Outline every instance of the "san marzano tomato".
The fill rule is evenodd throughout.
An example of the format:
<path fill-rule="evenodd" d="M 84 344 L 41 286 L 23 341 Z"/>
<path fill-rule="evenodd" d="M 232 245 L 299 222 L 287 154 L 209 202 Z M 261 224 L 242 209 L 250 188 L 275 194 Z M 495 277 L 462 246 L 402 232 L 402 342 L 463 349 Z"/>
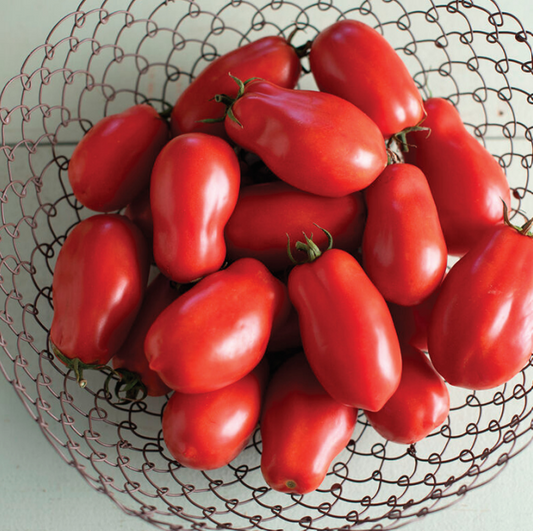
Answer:
<path fill-rule="evenodd" d="M 224 228 L 235 207 L 238 197 L 240 182 L 240 169 L 237 157 L 228 143 L 223 139 L 203 133 L 182 134 L 170 141 L 157 158 L 152 174 L 150 192 L 150 200 L 153 222 L 154 256 L 157 266 L 169 278 L 180 283 L 189 283 L 218 270 L 223 265 L 226 255 Z"/>
<path fill-rule="evenodd" d="M 261 460 L 261 469 L 266 482 L 277 491 L 300 494 L 307 493 L 317 489 L 323 480 L 333 459 L 345 448 L 351 437 L 357 420 L 357 410 L 341 404 L 332 398 L 322 387 L 311 370 L 303 354 L 297 354 L 278 369 L 268 386 L 260 426 L 263 446 Z"/>
<path fill-rule="evenodd" d="M 344 251 L 330 248 L 313 261 L 295 266 L 289 274 L 288 286 L 290 298 L 298 312 L 303 349 L 314 373 L 327 392 L 339 402 L 350 406 L 372 411 L 379 410 L 395 391 L 400 381 L 401 371 L 401 359 L 400 348 L 391 315 L 383 297 L 369 279 L 355 258 Z"/>
<path fill-rule="evenodd" d="M 421 440 L 427 436 L 444 422 L 449 412 L 450 406 L 450 399 L 448 389 L 442 378 L 435 370 L 424 353 L 405 343 L 402 347 L 402 375 L 400 384 L 397 390 L 382 408 L 376 412 L 366 412 L 366 416 L 375 430 L 388 440 L 403 444 L 411 444 Z"/>
<path fill-rule="evenodd" d="M 447 250 L 436 207 L 427 181 L 421 170 L 410 164 L 397 163 L 389 165 L 382 173 L 365 191 L 368 215 L 364 231 L 362 250 L 365 271 L 387 301 L 406 306 L 418 304 L 432 293 L 441 283 L 447 264 Z"/>
<path fill-rule="evenodd" d="M 419 167 L 427 178 L 438 212 L 448 251 L 452 255 L 462 256 L 481 238 L 484 231 L 503 221 L 502 200 L 510 209 L 510 190 L 504 171 L 488 150 L 468 132 L 459 113 L 452 103 L 442 98 L 430 98 L 424 104 L 427 116 L 422 124 L 431 131 L 412 132 L 408 136 L 409 150 L 405 155 L 406 161 Z"/>
<path fill-rule="evenodd" d="M 152 168 L 158 154 L 169 139 L 169 131 L 167 123 L 162 119 L 154 108 L 147 104 L 138 104 L 120 113 L 103 118 L 91 128 L 77 145 L 69 162 L 68 177 L 75 196 L 83 205 L 97 212 L 110 212 L 124 208 L 148 185 Z"/>
<path fill-rule="evenodd" d="M 174 135 L 193 132 L 202 132 L 224 137 L 225 131 L 223 122 L 205 122 L 206 119 L 224 118 L 224 106 L 214 100 L 216 93 L 222 93 L 233 98 L 239 89 L 229 76 L 231 74 L 245 80 L 255 77 L 268 80 L 282 87 L 294 88 L 300 76 L 301 66 L 297 52 L 286 39 L 280 36 L 267 36 L 237 48 L 209 63 L 182 93 L 178 99 L 172 111 L 171 122 Z"/>
<path fill-rule="evenodd" d="M 206 276 L 164 310 L 155 321 L 146 336 L 145 350 L 150 366 L 170 388 L 185 393 L 201 393 L 216 390 L 233 383 L 252 370 L 261 360 L 266 350 L 272 329 L 279 315 L 289 311 L 286 287 L 259 261 L 251 258 L 243 258 L 221 270 Z"/>
<path fill-rule="evenodd" d="M 225 122 L 226 131 L 232 140 L 244 148 L 257 154 L 277 177 L 297 188 L 315 194 L 330 197 L 337 197 L 358 191 L 369 185 L 387 165 L 387 156 L 384 138 L 375 123 L 354 105 L 336 96 L 318 91 L 284 89 L 266 81 L 255 80 L 243 86 L 226 117 Z"/>
<path fill-rule="evenodd" d="M 342 97 L 357 106 L 377 124 L 385 138 L 418 125 L 424 117 L 422 98 L 406 66 L 389 42 L 376 30 L 360 21 L 345 19 L 337 22 L 321 31 L 313 41 L 309 58 L 312 73 L 320 90 Z"/>
<path fill-rule="evenodd" d="M 53 292 L 54 314 L 49 336 L 55 350 L 64 361 L 76 359 L 87 365 L 104 365 L 110 360 L 124 342 L 140 308 L 148 279 L 149 265 L 149 255 L 146 243 L 139 229 L 125 216 L 113 214 L 93 215 L 79 223 L 68 235 L 60 252 L 55 267 L 52 288 Z"/>
<path fill-rule="evenodd" d="M 484 237 L 452 267 L 443 282 L 431 316 L 428 337 L 428 349 L 433 364 L 437 370 L 450 384 L 470 389 L 487 389 L 496 387 L 508 381 L 526 366 L 533 350 L 533 276 L 530 271 L 533 260 L 533 235 L 505 224 L 500 224 L 485 233 Z"/>
<path fill-rule="evenodd" d="M 355 253 L 361 244 L 366 215 L 366 209 L 362 193 L 358 192 L 338 198 L 323 197 L 299 190 L 281 181 L 276 181 L 248 186 L 241 190 L 235 209 L 226 226 L 225 235 L 228 251 L 228 258 L 232 260 L 246 256 L 250 256 L 259 259 L 272 271 L 279 271 L 291 265 L 287 253 L 287 234 L 293 240 L 299 239 L 304 231 L 309 233 L 316 229 L 316 225 L 327 226 L 335 241 L 336 246 L 351 253 Z M 315 230 L 313 240 L 320 248 L 325 249 L 328 243 L 326 236 L 319 230 Z"/>
<path fill-rule="evenodd" d="M 259 420 L 262 403 L 262 397 L 266 381 L 267 368 L 262 362 L 256 369 L 231 385 L 207 393 L 189 394 L 174 392 L 164 409 L 162 423 L 163 436 L 167 447 L 172 455 L 179 463 L 192 469 L 211 470 L 227 465 L 243 450 L 257 426 Z"/>

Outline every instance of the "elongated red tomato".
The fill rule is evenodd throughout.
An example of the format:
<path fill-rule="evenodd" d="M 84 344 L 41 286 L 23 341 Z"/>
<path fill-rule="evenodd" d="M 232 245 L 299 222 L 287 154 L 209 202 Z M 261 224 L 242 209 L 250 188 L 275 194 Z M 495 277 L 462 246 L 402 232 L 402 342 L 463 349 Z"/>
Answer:
<path fill-rule="evenodd" d="M 149 255 L 146 243 L 139 229 L 126 216 L 111 214 L 93 215 L 80 222 L 68 235 L 57 259 L 53 280 L 53 293 L 54 313 L 50 331 L 50 339 L 55 349 L 63 359 L 77 359 L 88 365 L 106 364 L 117 351 L 125 340 L 140 308 L 148 279 Z"/>
<path fill-rule="evenodd" d="M 182 295 L 158 316 L 146 336 L 145 350 L 150 366 L 170 388 L 185 393 L 201 393 L 215 390 L 235 382 L 253 369 L 261 360 L 265 352 L 273 326 L 279 314 L 287 310 L 286 287 L 269 272 L 263 264 L 253 258 L 243 258 L 222 270 L 207 276 Z"/>
<path fill-rule="evenodd" d="M 179 283 L 189 283 L 217 270 L 223 265 L 226 255 L 224 228 L 232 213 L 238 198 L 240 182 L 240 168 L 236 155 L 227 142 L 220 138 L 202 133 L 189 133 L 177 137 L 170 141 L 157 159 L 152 173 L 150 195 L 150 200 L 154 229 L 154 258 L 162 273 Z"/>
<path fill-rule="evenodd" d="M 364 232 L 362 248 L 365 271 L 387 301 L 406 306 L 418 304 L 427 297 L 440 285 L 446 269 L 447 261 L 447 250 L 436 207 L 428 184 L 422 172 L 412 164 L 390 164 L 382 173 L 365 191 L 365 197 L 368 210 L 368 216 Z"/>
<path fill-rule="evenodd" d="M 533 258 L 533 240 L 531 234 L 526 234 L 506 224 L 501 224 L 485 233 L 478 243 L 451 268 L 443 283 L 432 314 L 428 334 L 428 346 L 431 359 L 438 372 L 452 385 L 472 389 L 487 389 L 496 387 L 508 381 L 526 366 L 533 349 L 533 277 L 530 272 Z"/>
<path fill-rule="evenodd" d="M 278 491 L 299 494 L 303 494 L 316 490 L 323 481 L 333 460 L 346 446 L 350 440 L 357 420 L 357 410 L 339 403 L 328 394 L 316 379 L 303 354 L 299 354 L 287 361 L 277 370 L 268 386 L 260 425 L 262 441 L 261 469 L 265 480 L 269 486 Z"/>
<path fill-rule="evenodd" d="M 136 319 L 126 340 L 111 361 L 115 369 L 124 368 L 139 375 L 145 387 L 148 396 L 161 396 L 170 392 L 170 388 L 164 384 L 158 374 L 150 369 L 144 350 L 144 342 L 149 329 L 160 313 L 178 297 L 178 290 L 172 286 L 170 281 L 160 273 L 148 286 L 140 309 Z"/>
<path fill-rule="evenodd" d="M 379 410 L 396 390 L 401 377 L 401 361 L 400 348 L 392 319 L 385 300 L 369 279 L 355 258 L 344 251 L 337 249 L 330 249 L 311 262 L 295 266 L 289 275 L 288 286 L 290 298 L 298 312 L 303 349 L 316 376 L 328 393 L 338 401 L 346 405 L 372 411 Z"/>
<path fill-rule="evenodd" d="M 232 462 L 245 447 L 257 426 L 260 416 L 263 392 L 266 382 L 266 367 L 261 363 L 257 368 L 237 381 L 223 388 L 206 393 L 190 394 L 174 392 L 164 409 L 162 421 L 163 436 L 168 450 L 179 463 L 189 468 L 203 470 L 210 470 L 222 467 Z"/>
<path fill-rule="evenodd" d="M 228 74 L 231 74 L 244 80 L 256 77 L 268 80 L 277 85 L 288 88 L 294 88 L 300 76 L 301 70 L 300 60 L 295 50 L 282 36 L 268 36 L 244 45 L 231 51 L 208 64 L 183 92 L 178 99 L 171 114 L 171 122 L 174 135 L 198 131 L 225 137 L 224 122 L 206 123 L 201 121 L 206 119 L 224 118 L 224 106 L 214 101 L 214 96 L 220 92 L 233 98 L 239 90 Z"/>
<path fill-rule="evenodd" d="M 366 215 L 366 208 L 362 194 L 357 192 L 338 198 L 322 197 L 299 190 L 283 182 L 273 182 L 248 186 L 241 190 L 235 209 L 226 226 L 225 234 L 229 260 L 247 256 L 259 259 L 272 271 L 280 271 L 291 264 L 287 254 L 287 233 L 293 241 L 298 239 L 304 231 L 308 233 L 314 232 L 313 242 L 324 250 L 328 244 L 326 235 L 313 224 L 328 228 L 335 241 L 337 247 L 352 253 L 358 249 L 361 243 Z"/>
<path fill-rule="evenodd" d="M 406 129 L 418 125 L 424 117 L 424 111 L 422 98 L 406 66 L 389 42 L 376 30 L 360 21 L 346 19 L 337 22 L 320 32 L 314 40 L 309 57 L 311 70 L 320 90 L 339 96 L 354 104 L 364 112 L 377 124 L 386 139 Z"/>
<path fill-rule="evenodd" d="M 399 387 L 383 407 L 378 412 L 364 412 L 373 428 L 386 439 L 400 444 L 412 444 L 425 438 L 445 421 L 450 409 L 450 400 L 448 388 L 441 376 L 437 373 L 424 353 L 409 345 L 403 344 L 402 349 L 402 375 Z"/>
<path fill-rule="evenodd" d="M 286 89 L 261 80 L 248 83 L 243 92 L 232 105 L 225 119 L 226 130 L 231 139 L 244 148 L 258 154 L 266 165 L 282 180 L 301 190 L 328 197 L 337 197 L 358 191 L 369 185 L 387 165 L 387 155 L 383 136 L 376 125 L 365 114 L 352 104 L 334 95 L 316 91 Z M 238 123 L 231 119 L 232 115 L 237 119 Z"/>
<path fill-rule="evenodd" d="M 451 102 L 440 98 L 432 98 L 425 101 L 426 118 L 423 124 L 431 130 L 430 135 L 425 131 L 408 134 L 408 144 L 413 145 L 405 155 L 406 161 L 419 167 L 428 180 L 438 211 L 449 254 L 462 256 L 479 240 L 484 231 L 503 220 L 502 200 L 510 207 L 510 190 L 505 174 L 496 160 L 478 140 L 471 135 L 465 127 L 459 114 Z"/>
<path fill-rule="evenodd" d="M 154 108 L 147 104 L 138 104 L 120 113 L 103 118 L 92 127 L 77 145 L 69 162 L 68 177 L 75 196 L 85 207 L 98 212 L 109 212 L 126 207 L 149 183 L 151 171 L 157 156 L 170 137 L 167 123 L 162 119 Z"/>

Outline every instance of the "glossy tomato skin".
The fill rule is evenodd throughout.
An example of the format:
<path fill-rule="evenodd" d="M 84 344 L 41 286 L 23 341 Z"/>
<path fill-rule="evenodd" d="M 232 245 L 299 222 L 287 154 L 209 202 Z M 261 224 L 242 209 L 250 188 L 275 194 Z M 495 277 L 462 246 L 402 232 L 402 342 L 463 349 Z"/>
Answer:
<path fill-rule="evenodd" d="M 430 135 L 426 130 L 408 134 L 409 150 L 405 155 L 406 162 L 416 165 L 422 170 L 429 183 L 438 211 L 449 254 L 461 257 L 478 241 L 484 232 L 503 220 L 502 200 L 510 207 L 510 190 L 505 174 L 499 164 L 481 143 L 471 135 L 465 127 L 458 112 L 450 102 L 441 98 L 431 98 L 424 103 L 427 116 L 423 125 L 431 130 Z"/>
<path fill-rule="evenodd" d="M 276 491 L 299 494 L 303 494 L 316 490 L 324 479 L 333 460 L 346 446 L 350 440 L 357 421 L 357 410 L 339 403 L 328 394 L 316 379 L 303 354 L 297 354 L 286 362 L 276 371 L 268 385 L 260 424 L 262 443 L 261 470 L 266 483 Z"/>
<path fill-rule="evenodd" d="M 533 278 L 531 274 L 531 261 L 533 257 L 533 242 L 532 238 L 505 224 L 501 224 L 486 232 L 479 242 L 450 269 L 443 283 L 432 313 L 428 335 L 428 349 L 433 365 L 446 381 L 452 385 L 474 390 L 494 388 L 508 381 L 525 367 L 533 349 Z"/>
<path fill-rule="evenodd" d="M 263 264 L 253 258 L 243 258 L 223 269 L 204 278 L 183 294 L 158 316 L 146 336 L 145 350 L 150 366 L 170 388 L 185 393 L 202 393 L 216 390 L 235 382 L 253 369 L 261 360 L 265 352 L 273 326 L 278 316 L 287 309 L 286 287 L 269 272 Z"/>
<path fill-rule="evenodd" d="M 365 114 L 352 104 L 334 95 L 316 91 L 287 89 L 259 80 L 246 85 L 243 96 L 235 101 L 232 110 L 240 125 L 226 115 L 225 121 L 226 131 L 231 139 L 244 148 L 257 154 L 277 177 L 295 187 L 308 192 L 328 197 L 339 197 L 361 190 L 370 184 L 387 165 L 387 155 L 383 136 L 376 125 Z"/>
<path fill-rule="evenodd" d="M 105 117 L 96 123 L 78 143 L 69 162 L 68 176 L 74 194 L 81 204 L 92 210 L 99 212 L 110 212 L 124 208 L 149 184 L 151 171 L 157 156 L 170 137 L 167 123 L 162 119 L 154 108 L 147 104 L 138 104 L 120 113 Z"/>
<path fill-rule="evenodd" d="M 359 21 L 345 19 L 337 22 L 320 32 L 313 42 L 309 56 L 311 71 L 320 90 L 343 98 L 357 106 L 377 124 L 386 139 L 407 128 L 415 126 L 421 122 L 424 116 L 424 110 L 422 98 L 407 68 L 392 46 L 378 31 Z"/>
<path fill-rule="evenodd" d="M 262 362 L 257 368 L 237 381 L 223 388 L 206 393 L 192 394 L 174 392 L 164 409 L 162 423 L 163 436 L 168 450 L 179 463 L 189 468 L 201 470 L 210 470 L 222 467 L 230 463 L 245 447 L 256 428 L 259 420 L 267 372 Z"/>
<path fill-rule="evenodd" d="M 238 198 L 240 182 L 240 168 L 236 155 L 228 143 L 220 138 L 202 133 L 190 133 L 176 137 L 168 143 L 157 159 L 152 173 L 150 193 L 150 200 L 154 229 L 154 258 L 159 269 L 169 278 L 179 283 L 189 283 L 220 269 L 226 258 L 226 247 L 224 237 L 224 228 L 232 213 Z"/>
<path fill-rule="evenodd" d="M 387 440 L 402 444 L 413 444 L 423 439 L 437 428 L 442 425 L 448 415 L 450 407 L 450 401 L 449 392 L 445 382 L 435 370 L 426 355 L 421 351 L 405 343 L 402 347 L 402 375 L 399 387 L 382 409 L 376 412 L 365 412 L 366 416 L 373 428 Z"/>
<path fill-rule="evenodd" d="M 144 341 L 149 329 L 160 313 L 178 297 L 178 291 L 165 276 L 159 273 L 149 285 L 146 291 L 140 310 L 128 336 L 122 346 L 112 359 L 114 369 L 124 368 L 139 375 L 143 384 L 146 385 L 147 396 L 161 396 L 170 392 L 170 388 L 166 386 L 157 373 L 150 369 L 144 350 Z"/>
<path fill-rule="evenodd" d="M 301 66 L 299 58 L 293 47 L 281 36 L 268 36 L 237 48 L 209 63 L 182 93 L 175 104 L 171 116 L 171 127 L 174 135 L 193 132 L 202 132 L 224 137 L 226 136 L 223 122 L 213 123 L 203 123 L 201 120 L 223 118 L 225 109 L 224 105 L 213 100 L 215 95 L 222 94 L 232 97 L 237 95 L 238 87 L 229 74 L 245 81 L 253 77 L 262 78 L 282 87 L 294 88 L 300 76 Z"/>
<path fill-rule="evenodd" d="M 334 239 L 336 247 L 354 254 L 361 244 L 366 215 L 366 209 L 362 193 L 358 192 L 337 198 L 317 196 L 297 189 L 281 181 L 246 186 L 241 191 L 235 209 L 226 227 L 225 233 L 229 260 L 249 256 L 259 259 L 272 271 L 280 271 L 291 265 L 287 252 L 287 234 L 293 242 L 302 237 L 302 232 L 313 233 L 313 240 L 323 251 L 329 243 L 324 233 L 315 226 L 327 227 Z M 297 251 L 294 258 L 302 258 L 305 256 Z"/>
<path fill-rule="evenodd" d="M 148 280 L 149 264 L 149 254 L 145 240 L 137 227 L 123 215 L 102 214 L 92 216 L 80 222 L 68 235 L 61 249 L 55 266 L 52 289 L 53 293 L 54 313 L 50 331 L 50 340 L 62 355 L 70 359 L 77 358 L 85 364 L 106 364 L 117 351 L 125 340 L 140 308 Z"/>
<path fill-rule="evenodd" d="M 414 165 L 398 163 L 389 165 L 382 173 L 365 191 L 365 197 L 368 210 L 368 216 L 364 232 L 362 247 L 364 269 L 372 281 L 387 301 L 406 306 L 411 306 L 419 303 L 431 294 L 440 284 L 446 270 L 447 260 L 447 250 L 436 207 L 428 184 L 422 172 Z"/>
<path fill-rule="evenodd" d="M 393 322 L 385 300 L 369 279 L 355 258 L 340 249 L 329 249 L 313 262 L 295 266 L 290 273 L 288 282 L 289 296 L 298 313 L 303 348 L 312 369 L 320 382 L 329 394 L 338 401 L 346 405 L 372 411 L 379 410 L 395 391 L 400 381 L 401 371 L 401 357 L 399 344 Z"/>

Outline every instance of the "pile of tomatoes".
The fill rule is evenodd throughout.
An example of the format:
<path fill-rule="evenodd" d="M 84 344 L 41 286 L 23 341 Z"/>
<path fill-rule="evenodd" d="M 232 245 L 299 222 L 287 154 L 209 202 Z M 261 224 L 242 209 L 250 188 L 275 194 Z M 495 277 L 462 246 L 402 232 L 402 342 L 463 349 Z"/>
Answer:
<path fill-rule="evenodd" d="M 69 164 L 69 180 L 77 200 L 96 213 L 72 228 L 57 258 L 53 282 L 54 319 L 49 333 L 54 354 L 76 372 L 81 384 L 83 369 L 105 367 L 110 361 L 132 395 L 132 373 L 151 397 L 171 394 L 161 419 L 166 448 L 182 466 L 203 470 L 223 467 L 240 454 L 259 423 L 262 442 L 261 469 L 268 485 L 279 491 L 302 494 L 318 488 L 331 463 L 351 438 L 360 409 L 379 434 L 396 443 L 413 444 L 443 424 L 450 409 L 448 385 L 477 389 L 496 388 L 525 367 L 533 346 L 533 246 L 528 223 L 518 228 L 509 222 L 510 189 L 500 165 L 467 130 L 454 106 L 443 98 L 422 99 L 404 63 L 380 33 L 356 20 L 342 20 L 323 30 L 312 42 L 299 49 L 280 36 L 266 37 L 243 46 L 211 62 L 178 98 L 168 122 L 146 103 L 98 121 L 77 145 Z M 305 53 L 319 90 L 297 90 Z M 448 255 L 460 258 L 447 273 Z"/>

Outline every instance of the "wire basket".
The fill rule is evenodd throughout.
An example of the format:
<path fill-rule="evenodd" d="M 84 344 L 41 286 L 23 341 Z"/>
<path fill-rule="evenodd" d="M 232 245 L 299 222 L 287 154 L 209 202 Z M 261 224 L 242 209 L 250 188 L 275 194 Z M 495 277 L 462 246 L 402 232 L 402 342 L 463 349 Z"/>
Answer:
<path fill-rule="evenodd" d="M 295 46 L 313 38 L 319 30 L 344 17 L 362 20 L 382 32 L 404 60 L 424 97 L 448 97 L 458 108 L 469 130 L 492 152 L 506 172 L 512 188 L 513 214 L 518 221 L 533 215 L 531 173 L 533 161 L 533 125 L 522 122 L 533 115 L 532 36 L 514 15 L 503 12 L 492 0 L 454 1 L 438 4 L 430 0 L 315 1 L 141 0 L 86 1 L 54 27 L 44 44 L 30 54 L 15 77 L 0 92 L 1 159 L 8 171 L 0 199 L 1 371 L 63 460 L 74 467 L 91 486 L 110 497 L 126 513 L 135 515 L 161 529 L 392 529 L 456 502 L 467 491 L 491 481 L 512 457 L 526 448 L 532 440 L 533 369 L 530 365 L 503 387 L 482 393 L 451 388 L 452 409 L 444 425 L 418 444 L 409 446 L 385 442 L 360 415 L 351 441 L 336 460 L 319 490 L 306 496 L 280 494 L 266 487 L 259 468 L 261 445 L 259 430 L 245 451 L 226 468 L 208 472 L 193 471 L 179 465 L 167 451 L 161 433 L 161 413 L 168 397 L 152 398 L 133 404 L 121 404 L 104 390 L 104 373 L 90 373 L 86 389 L 80 389 L 75 379 L 52 355 L 47 340 L 53 309 L 51 286 L 55 260 L 69 230 L 92 213 L 77 203 L 68 184 L 67 169 L 74 146 L 98 119 L 144 101 L 165 112 L 202 68 L 218 56 L 238 46 L 270 34 L 289 36 L 296 27 Z M 299 88 L 316 88 L 310 74 L 303 73 Z"/>

